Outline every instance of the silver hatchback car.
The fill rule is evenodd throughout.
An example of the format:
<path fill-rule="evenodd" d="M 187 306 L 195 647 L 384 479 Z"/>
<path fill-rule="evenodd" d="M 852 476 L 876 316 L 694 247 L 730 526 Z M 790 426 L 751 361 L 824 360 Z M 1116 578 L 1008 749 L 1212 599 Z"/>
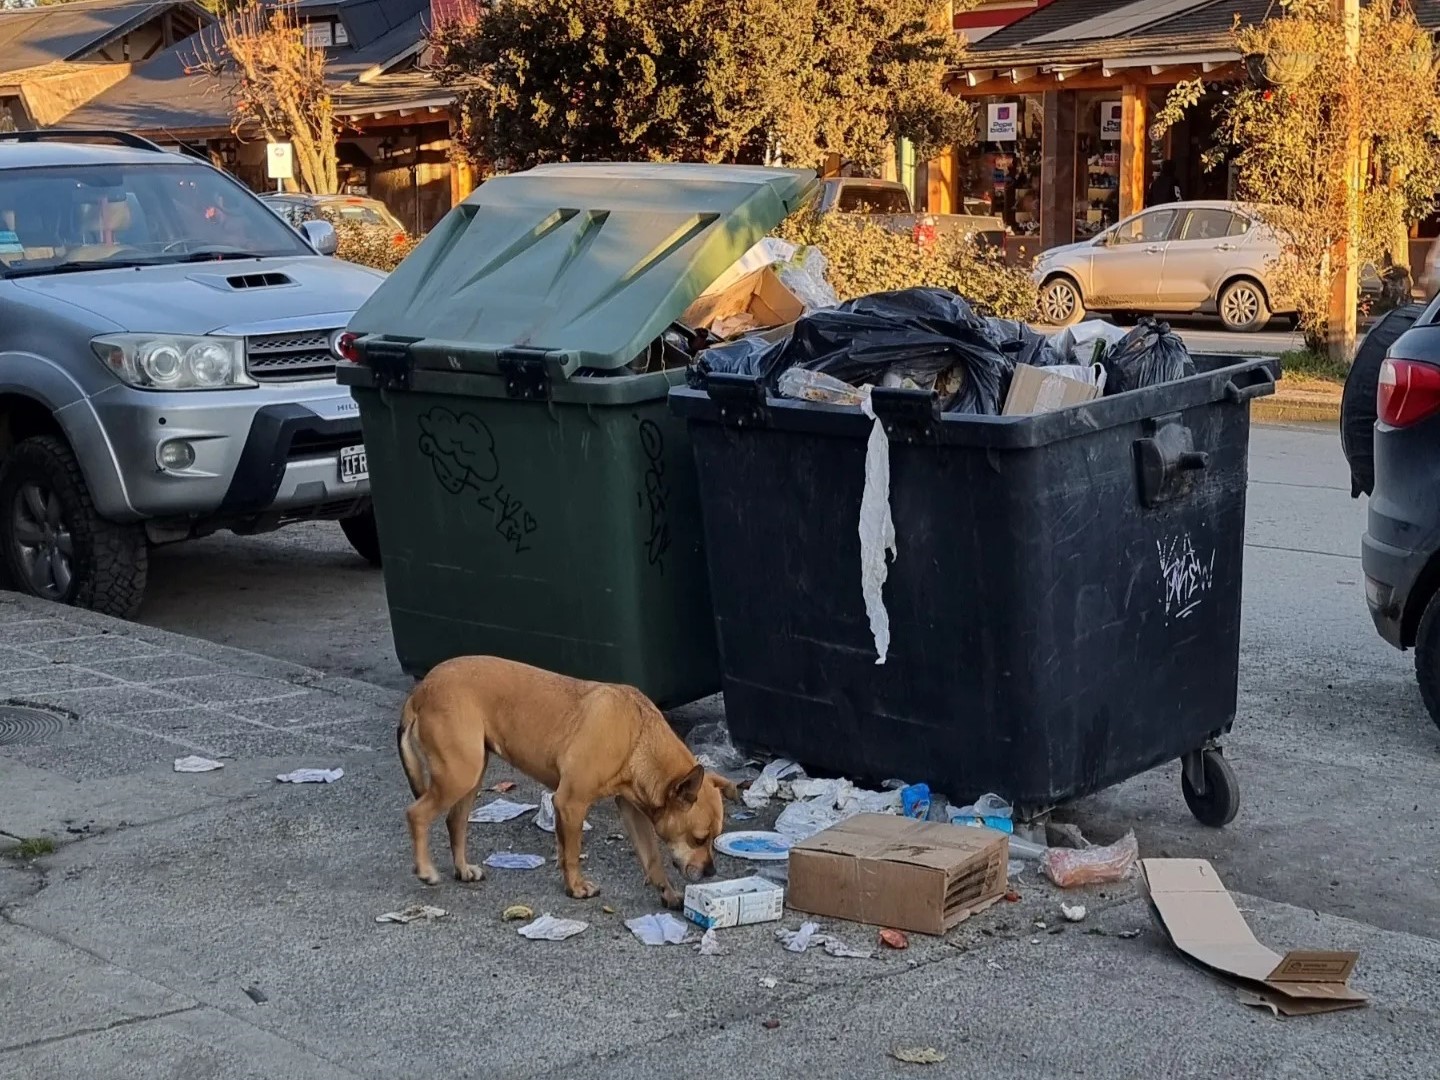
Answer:
<path fill-rule="evenodd" d="M 206 162 L 170 153 L 130 134 L 48 131 L 0 134 L 0 585 L 122 616 L 135 613 L 145 590 L 149 546 L 227 529 L 259 533 L 299 519 L 338 518 L 357 552 L 379 560 L 357 405 L 333 377 L 345 325 L 384 275 L 330 258 L 336 237 L 330 224 L 312 221 L 297 231 L 264 207 L 251 192 Z"/>
<path fill-rule="evenodd" d="M 1077 322 L 1089 312 L 1217 315 L 1228 329 L 1245 332 L 1262 330 L 1274 315 L 1293 314 L 1295 306 L 1274 293 L 1271 268 L 1283 251 L 1276 235 L 1240 204 L 1226 201 L 1190 201 L 1157 206 L 1125 219 L 1088 241 L 1045 250 L 1034 262 L 1033 277 L 1040 290 L 1040 314 L 1045 321 L 1062 326 Z"/>

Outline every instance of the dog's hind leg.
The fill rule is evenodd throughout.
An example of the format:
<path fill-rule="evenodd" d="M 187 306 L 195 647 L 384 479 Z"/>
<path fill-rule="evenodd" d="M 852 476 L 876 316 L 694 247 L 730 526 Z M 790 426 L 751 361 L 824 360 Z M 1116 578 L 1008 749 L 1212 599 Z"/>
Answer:
<path fill-rule="evenodd" d="M 415 850 L 415 874 L 426 884 L 438 884 L 440 879 L 430 857 L 428 834 L 435 820 L 442 815 L 446 815 L 457 879 L 464 881 L 480 880 L 484 875 L 479 867 L 469 865 L 465 859 L 465 845 L 469 814 L 484 771 L 483 752 L 478 766 L 456 768 L 455 764 L 436 756 L 431 759 L 429 786 L 407 811 L 407 817 Z"/>
<path fill-rule="evenodd" d="M 456 879 L 463 882 L 481 881 L 484 877 L 483 867 L 468 863 L 466 849 L 467 841 L 468 819 L 484 776 L 486 762 L 482 751 L 478 774 L 469 790 L 452 806 L 447 815 L 447 823 Z"/>

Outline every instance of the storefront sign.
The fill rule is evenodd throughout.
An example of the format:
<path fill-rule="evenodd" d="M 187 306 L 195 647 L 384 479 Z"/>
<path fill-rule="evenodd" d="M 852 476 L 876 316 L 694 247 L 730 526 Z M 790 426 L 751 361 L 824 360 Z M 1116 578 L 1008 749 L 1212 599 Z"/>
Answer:
<path fill-rule="evenodd" d="M 1018 103 L 989 104 L 987 108 L 988 118 L 986 139 L 993 142 L 1004 141 L 1016 141 L 1018 125 Z"/>
<path fill-rule="evenodd" d="M 1100 105 L 1101 125 L 1100 137 L 1105 140 L 1120 140 L 1122 132 L 1123 105 L 1121 101 L 1102 101 Z"/>

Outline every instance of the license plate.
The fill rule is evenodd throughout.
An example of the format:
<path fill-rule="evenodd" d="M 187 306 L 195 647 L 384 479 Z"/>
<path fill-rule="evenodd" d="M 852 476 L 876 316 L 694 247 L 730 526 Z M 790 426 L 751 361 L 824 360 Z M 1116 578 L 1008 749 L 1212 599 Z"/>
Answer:
<path fill-rule="evenodd" d="M 365 446 L 361 445 L 344 448 L 340 451 L 339 462 L 339 477 L 342 482 L 353 483 L 369 479 L 368 462 Z"/>

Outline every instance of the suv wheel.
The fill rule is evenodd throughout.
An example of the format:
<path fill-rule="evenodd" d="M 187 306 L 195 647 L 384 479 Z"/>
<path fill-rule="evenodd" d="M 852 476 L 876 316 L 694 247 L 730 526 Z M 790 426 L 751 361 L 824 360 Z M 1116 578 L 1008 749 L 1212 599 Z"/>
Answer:
<path fill-rule="evenodd" d="M 116 524 L 100 517 L 95 510 L 75 456 L 64 442 L 50 435 L 28 438 L 13 448 L 0 471 L 0 568 L 11 586 L 21 592 L 57 602 L 88 608 L 109 615 L 128 618 L 137 613 L 143 598 L 148 570 L 148 550 L 142 526 Z"/>
<path fill-rule="evenodd" d="M 381 552 L 373 506 L 360 513 L 340 520 L 341 529 L 354 550 L 373 566 L 378 567 L 382 564 Z"/>
<path fill-rule="evenodd" d="M 1082 296 L 1076 283 L 1068 277 L 1060 276 L 1045 282 L 1040 291 L 1038 302 L 1040 317 L 1051 326 L 1065 327 L 1078 323 L 1085 315 Z"/>
<path fill-rule="evenodd" d="M 1417 679 L 1422 699 L 1433 722 L 1440 727 L 1440 592 L 1431 597 L 1419 622 L 1414 647 L 1414 660 Z"/>
<path fill-rule="evenodd" d="M 1253 332 L 1261 330 L 1270 322 L 1271 314 L 1263 289 L 1253 281 L 1242 279 L 1229 284 L 1220 292 L 1217 303 L 1217 309 L 1221 319 L 1227 329 L 1238 332 Z"/>

